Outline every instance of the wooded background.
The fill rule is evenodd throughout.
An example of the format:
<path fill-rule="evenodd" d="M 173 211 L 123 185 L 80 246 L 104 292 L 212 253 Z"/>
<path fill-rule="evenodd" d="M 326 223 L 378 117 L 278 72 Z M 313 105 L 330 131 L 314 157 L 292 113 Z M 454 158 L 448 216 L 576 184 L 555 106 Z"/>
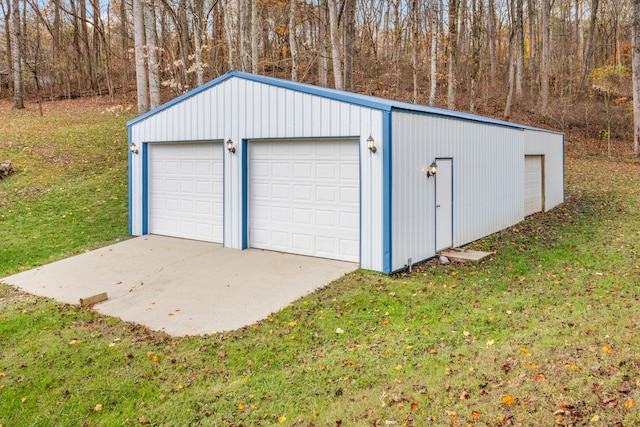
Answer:
<path fill-rule="evenodd" d="M 23 95 L 39 100 L 91 96 L 136 97 L 141 113 L 233 69 L 406 101 L 515 120 L 570 133 L 571 151 L 627 155 L 633 149 L 632 34 L 633 1 L 629 0 L 147 0 L 0 0 L 0 97 L 13 97 L 15 108 L 21 108 Z"/>

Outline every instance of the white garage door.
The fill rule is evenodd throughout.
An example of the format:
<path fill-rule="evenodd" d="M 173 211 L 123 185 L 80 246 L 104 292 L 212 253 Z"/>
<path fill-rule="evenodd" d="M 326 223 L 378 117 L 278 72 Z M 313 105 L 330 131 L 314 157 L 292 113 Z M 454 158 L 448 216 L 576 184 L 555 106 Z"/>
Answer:
<path fill-rule="evenodd" d="M 252 247 L 355 262 L 359 261 L 360 216 L 359 161 L 358 143 L 353 141 L 322 140 L 318 141 L 288 141 L 250 142 L 249 150 L 249 246 Z"/>
<path fill-rule="evenodd" d="M 525 216 L 533 214 L 542 211 L 543 203 L 542 176 L 542 156 L 535 156 L 525 156 L 525 163 L 524 167 L 525 175 L 524 179 L 525 189 L 524 195 L 525 201 Z"/>
<path fill-rule="evenodd" d="M 222 158 L 223 152 L 221 143 L 177 143 L 175 144 L 149 144 L 149 155 L 148 159 L 149 171 L 149 233 L 199 240 L 222 243 L 223 235 L 223 171 Z"/>

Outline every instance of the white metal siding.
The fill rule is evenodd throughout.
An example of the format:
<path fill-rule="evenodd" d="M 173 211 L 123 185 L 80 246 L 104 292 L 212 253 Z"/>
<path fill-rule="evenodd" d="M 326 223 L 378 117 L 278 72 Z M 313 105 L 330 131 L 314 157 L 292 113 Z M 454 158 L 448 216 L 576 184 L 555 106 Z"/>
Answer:
<path fill-rule="evenodd" d="M 360 240 L 359 226 L 360 218 L 359 153 L 357 141 L 285 141 L 249 142 L 249 246 L 253 247 L 354 262 L 359 262 Z"/>
<path fill-rule="evenodd" d="M 383 270 L 383 254 L 382 161 L 387 142 L 383 137 L 383 112 L 369 108 L 244 79 L 234 77 L 224 81 L 130 126 L 130 141 L 141 147 L 144 142 L 210 140 L 226 140 L 230 138 L 235 142 L 237 150 L 235 154 L 224 153 L 225 232 L 224 241 L 226 247 L 242 248 L 242 186 L 243 174 L 241 167 L 243 140 L 278 138 L 360 137 L 361 199 L 362 203 L 361 216 L 362 227 L 360 242 L 361 248 L 360 267 L 379 271 Z M 133 155 L 131 164 L 132 204 L 132 234 L 137 235 L 142 234 L 142 155 Z M 375 154 L 370 154 L 366 147 L 366 140 L 371 135 L 375 140 L 379 151 Z"/>
<path fill-rule="evenodd" d="M 524 134 L 522 130 L 505 127 L 439 117 L 400 112 L 393 112 L 392 242 L 393 250 L 392 269 L 404 268 L 410 258 L 415 262 L 435 255 L 435 205 L 435 184 L 433 178 L 426 178 L 426 168 L 436 157 L 453 158 L 453 181 L 453 245 L 459 246 L 473 241 L 514 224 L 523 219 L 523 192 Z"/>
<path fill-rule="evenodd" d="M 525 132 L 525 154 L 530 155 L 544 155 L 544 164 L 542 168 L 545 175 L 543 178 L 544 188 L 544 209 L 547 211 L 564 202 L 564 168 L 563 135 L 551 132 L 540 131 L 540 130 L 527 129 Z"/>
<path fill-rule="evenodd" d="M 222 243 L 223 226 L 222 161 L 222 143 L 155 144 L 149 147 L 149 233 Z"/>
<path fill-rule="evenodd" d="M 525 177 L 524 182 L 525 187 L 524 196 L 524 215 L 527 216 L 542 211 L 543 202 L 542 183 L 542 161 L 543 157 L 538 155 L 525 155 L 524 174 Z"/>

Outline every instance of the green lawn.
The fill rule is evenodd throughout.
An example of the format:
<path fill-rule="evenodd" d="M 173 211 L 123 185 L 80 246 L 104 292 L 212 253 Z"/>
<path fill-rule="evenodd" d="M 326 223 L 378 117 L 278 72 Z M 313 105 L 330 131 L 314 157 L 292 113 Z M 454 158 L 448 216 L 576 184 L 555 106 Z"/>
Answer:
<path fill-rule="evenodd" d="M 476 248 L 496 251 L 496 255 L 484 263 L 469 266 L 426 263 L 408 273 L 386 276 L 359 270 L 260 322 L 240 330 L 203 337 L 174 338 L 82 309 L 26 295 L 0 284 L 0 422 L 1 426 L 226 425 L 334 426 L 339 425 L 566 425 L 636 426 L 640 424 L 640 163 L 636 161 L 566 158 L 566 204 L 472 245 Z M 107 112 L 104 106 L 59 112 L 52 106 L 45 109 L 45 117 L 1 109 L 0 158 L 12 158 L 20 172 L 0 184 L 0 275 L 15 272 L 126 237 L 126 123 L 131 113 Z"/>

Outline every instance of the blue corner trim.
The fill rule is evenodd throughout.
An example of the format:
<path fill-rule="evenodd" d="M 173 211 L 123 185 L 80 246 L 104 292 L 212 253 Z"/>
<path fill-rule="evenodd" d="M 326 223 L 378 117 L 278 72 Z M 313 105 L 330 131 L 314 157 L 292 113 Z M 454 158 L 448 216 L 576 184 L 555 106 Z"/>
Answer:
<path fill-rule="evenodd" d="M 242 139 L 241 144 L 241 169 L 242 173 L 241 180 L 241 210 L 242 208 L 241 228 L 242 236 L 241 249 L 247 249 L 249 246 L 248 238 L 249 230 L 249 223 L 248 212 L 249 208 L 248 197 L 248 143 L 247 139 Z"/>
<path fill-rule="evenodd" d="M 132 211 L 133 203 L 133 173 L 132 168 L 133 160 L 132 158 L 133 154 L 129 148 L 132 142 L 132 133 L 131 128 L 128 128 L 128 142 L 126 147 L 128 155 L 128 233 L 130 236 L 133 235 L 133 215 Z"/>
<path fill-rule="evenodd" d="M 388 274 L 392 272 L 392 178 L 392 155 L 393 149 L 391 112 L 387 112 L 383 114 L 383 135 L 385 147 L 382 151 L 383 158 L 382 173 L 383 186 L 382 188 L 383 210 L 382 214 L 383 218 L 383 272 Z"/>
<path fill-rule="evenodd" d="M 142 144 L 141 150 L 142 158 L 142 213 L 141 211 L 142 219 L 142 235 L 147 235 L 149 232 L 149 198 L 148 183 L 149 179 L 148 174 L 148 146 L 146 142 Z"/>

